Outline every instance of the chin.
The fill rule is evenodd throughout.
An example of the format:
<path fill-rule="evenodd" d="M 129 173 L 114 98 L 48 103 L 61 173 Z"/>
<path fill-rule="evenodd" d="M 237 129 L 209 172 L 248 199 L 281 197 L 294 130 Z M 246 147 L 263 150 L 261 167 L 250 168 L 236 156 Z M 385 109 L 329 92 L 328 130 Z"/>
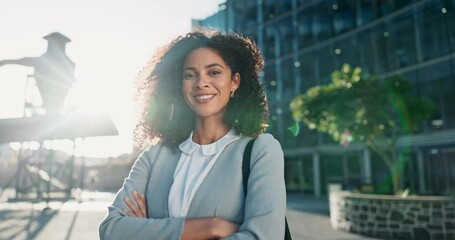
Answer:
<path fill-rule="evenodd" d="M 225 114 L 218 111 L 219 112 L 211 111 L 195 111 L 196 116 L 200 118 L 205 118 L 217 116 L 221 116 L 221 117 Z"/>

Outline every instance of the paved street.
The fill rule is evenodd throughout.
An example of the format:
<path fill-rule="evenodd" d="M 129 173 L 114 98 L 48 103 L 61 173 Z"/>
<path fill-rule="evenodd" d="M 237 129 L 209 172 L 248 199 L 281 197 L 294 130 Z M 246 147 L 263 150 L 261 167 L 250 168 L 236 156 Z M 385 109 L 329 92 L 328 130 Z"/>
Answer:
<path fill-rule="evenodd" d="M 7 239 L 21 240 L 26 239 L 49 240 L 63 240 L 98 239 L 98 225 L 105 215 L 106 208 L 113 195 L 112 193 L 94 193 L 83 192 L 81 204 L 74 200 L 70 200 L 62 202 L 51 202 L 47 204 L 43 202 L 36 203 L 24 202 L 6 202 L 6 197 L 4 192 L 0 198 L 0 240 Z M 366 237 L 333 230 L 330 226 L 327 203 L 325 198 L 316 198 L 306 195 L 288 194 L 288 211 L 287 216 L 291 230 L 294 239 L 317 240 L 348 240 L 371 239 Z"/>
<path fill-rule="evenodd" d="M 312 240 L 372 240 L 376 238 L 369 238 L 361 235 L 357 235 L 345 232 L 334 230 L 330 227 L 330 222 L 328 204 L 326 197 L 318 198 L 312 196 L 299 194 L 288 194 L 288 207 L 287 216 L 290 229 L 293 239 Z"/>

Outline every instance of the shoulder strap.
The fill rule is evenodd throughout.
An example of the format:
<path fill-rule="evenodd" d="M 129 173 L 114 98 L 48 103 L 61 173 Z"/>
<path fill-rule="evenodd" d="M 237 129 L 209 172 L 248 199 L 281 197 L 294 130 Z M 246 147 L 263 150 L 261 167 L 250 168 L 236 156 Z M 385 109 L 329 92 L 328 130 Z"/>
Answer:
<path fill-rule="evenodd" d="M 253 137 L 247 144 L 244 151 L 243 157 L 242 168 L 243 184 L 244 194 L 246 198 L 248 182 L 250 172 L 250 168 L 251 156 L 252 148 L 255 140 Z"/>
<path fill-rule="evenodd" d="M 252 148 L 255 140 L 253 137 L 247 144 L 244 151 L 242 165 L 243 186 L 245 198 L 246 198 L 247 193 L 248 181 L 250 172 L 250 168 L 251 156 Z M 287 218 L 285 218 L 285 234 L 284 239 L 287 240 L 292 240 L 292 238 L 288 225 Z"/>

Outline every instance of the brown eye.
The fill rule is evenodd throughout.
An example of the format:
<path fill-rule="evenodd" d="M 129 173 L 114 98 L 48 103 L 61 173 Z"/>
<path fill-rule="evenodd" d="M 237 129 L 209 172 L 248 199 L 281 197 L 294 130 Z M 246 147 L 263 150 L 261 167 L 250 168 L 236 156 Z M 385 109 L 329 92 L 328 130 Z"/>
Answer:
<path fill-rule="evenodd" d="M 210 73 L 211 76 L 215 76 L 221 74 L 221 72 L 216 70 L 212 71 Z"/>
<path fill-rule="evenodd" d="M 195 78 L 196 75 L 193 73 L 184 73 L 183 75 L 183 79 L 191 79 Z"/>

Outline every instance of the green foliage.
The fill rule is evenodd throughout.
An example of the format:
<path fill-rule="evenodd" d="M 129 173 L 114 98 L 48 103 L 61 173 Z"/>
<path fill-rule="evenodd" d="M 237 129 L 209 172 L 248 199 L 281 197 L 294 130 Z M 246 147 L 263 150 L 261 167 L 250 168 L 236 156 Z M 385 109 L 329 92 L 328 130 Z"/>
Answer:
<path fill-rule="evenodd" d="M 408 81 L 399 76 L 394 76 L 387 79 L 380 79 L 375 76 L 364 74 L 359 67 L 352 67 L 345 63 L 340 71 L 335 71 L 332 75 L 332 82 L 326 85 L 312 87 L 303 95 L 298 96 L 291 102 L 290 107 L 294 118 L 297 122 L 301 121 L 311 129 L 315 129 L 329 134 L 334 140 L 346 145 L 351 141 L 361 141 L 366 143 L 379 157 L 383 159 L 389 169 L 394 193 L 399 192 L 401 166 L 396 147 L 398 136 L 409 134 L 417 130 L 422 121 L 430 117 L 434 105 L 428 98 L 421 96 L 415 96 L 412 92 L 412 86 Z"/>
<path fill-rule="evenodd" d="M 422 121 L 430 116 L 432 109 L 432 104 L 428 99 L 414 96 L 411 91 L 411 84 L 403 78 L 397 76 L 384 80 L 364 74 L 359 67 L 353 68 L 346 63 L 340 71 L 335 71 L 332 75 L 332 82 L 326 85 L 316 86 L 310 89 L 303 95 L 296 97 L 291 103 L 290 107 L 295 121 L 301 121 L 311 129 L 315 129 L 319 131 L 328 133 L 334 140 L 339 142 L 343 141 L 343 133 L 349 131 L 354 141 L 361 141 L 385 139 L 400 134 L 407 134 L 417 129 Z"/>

